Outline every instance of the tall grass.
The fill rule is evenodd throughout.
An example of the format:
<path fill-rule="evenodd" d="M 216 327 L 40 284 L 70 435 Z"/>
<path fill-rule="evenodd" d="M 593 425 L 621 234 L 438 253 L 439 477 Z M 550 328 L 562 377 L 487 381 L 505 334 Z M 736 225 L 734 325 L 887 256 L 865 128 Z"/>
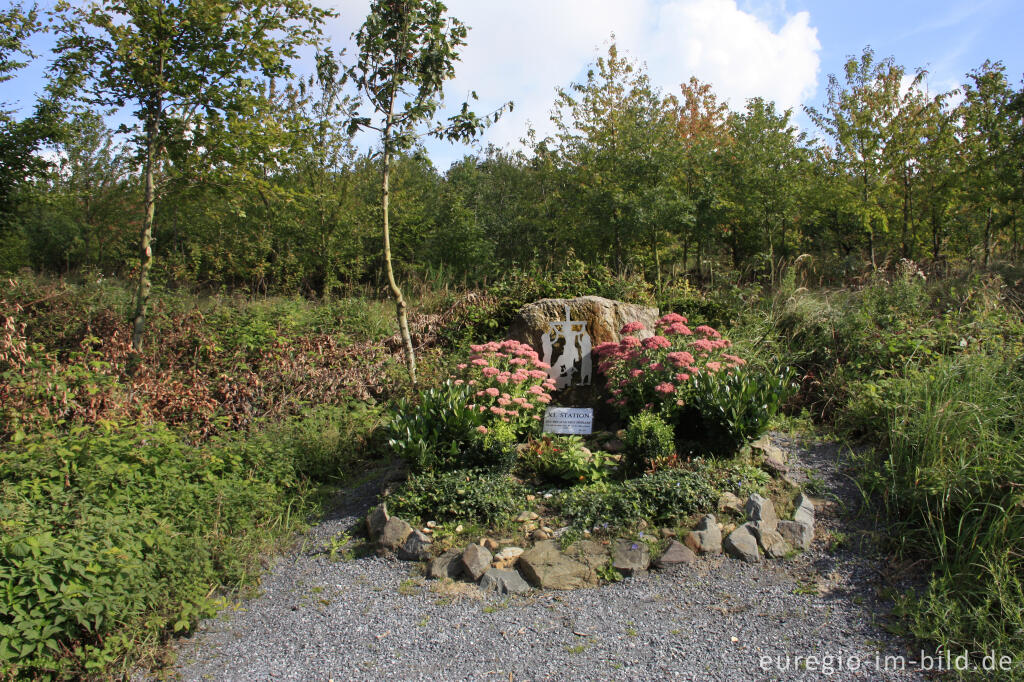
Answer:
<path fill-rule="evenodd" d="M 884 402 L 882 464 L 868 477 L 869 491 L 881 498 L 903 555 L 928 559 L 932 569 L 925 594 L 906 599 L 902 605 L 913 634 L 957 652 L 968 651 L 979 657 L 992 650 L 1013 656 L 1019 665 L 1024 659 L 1024 384 L 1019 365 L 1013 359 L 989 354 L 975 354 L 943 359 L 929 367 L 911 370 L 903 378 L 890 383 Z"/>

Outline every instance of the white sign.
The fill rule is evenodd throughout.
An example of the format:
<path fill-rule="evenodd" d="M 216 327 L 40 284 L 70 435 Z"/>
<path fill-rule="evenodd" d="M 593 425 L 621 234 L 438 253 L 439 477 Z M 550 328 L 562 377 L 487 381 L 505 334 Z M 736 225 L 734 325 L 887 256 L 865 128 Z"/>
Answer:
<path fill-rule="evenodd" d="M 548 330 L 542 335 L 542 360 L 550 365 L 549 376 L 555 381 L 558 390 L 571 385 L 574 374 L 579 376 L 578 384 L 583 386 L 591 384 L 591 339 L 586 327 L 586 321 L 571 321 L 569 306 L 565 305 L 566 320 L 550 321 Z M 561 346 L 561 354 L 553 360 L 554 346 Z"/>
<path fill-rule="evenodd" d="M 592 433 L 593 423 L 593 408 L 559 407 L 548 407 L 545 414 L 543 432 L 558 434 L 565 434 L 588 435 Z"/>

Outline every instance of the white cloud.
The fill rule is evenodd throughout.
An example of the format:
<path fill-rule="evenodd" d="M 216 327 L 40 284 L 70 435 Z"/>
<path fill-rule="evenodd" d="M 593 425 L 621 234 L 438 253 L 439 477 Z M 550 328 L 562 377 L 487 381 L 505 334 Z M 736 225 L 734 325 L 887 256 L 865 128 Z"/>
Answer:
<path fill-rule="evenodd" d="M 516 143 L 525 133 L 528 120 L 541 136 L 553 132 L 548 115 L 554 101 L 555 88 L 579 79 L 590 62 L 605 49 L 613 32 L 620 50 L 647 64 L 653 82 L 671 94 L 692 75 L 712 84 L 717 94 L 739 109 L 747 98 L 759 95 L 776 101 L 780 108 L 795 107 L 810 99 L 816 91 L 820 44 L 807 12 L 787 15 L 776 2 L 764 18 L 740 9 L 734 0 L 523 0 L 500 2 L 480 0 L 449 0 L 449 11 L 472 27 L 454 80 L 446 89 L 451 106 L 457 106 L 474 89 L 481 100 L 474 105 L 478 113 L 489 112 L 508 99 L 514 100 L 515 110 L 488 131 L 483 140 L 502 146 Z M 364 0 L 342 0 L 338 3 L 346 36 L 362 21 L 369 3 Z M 467 152 L 465 148 L 431 144 L 432 157 L 441 169 Z"/>

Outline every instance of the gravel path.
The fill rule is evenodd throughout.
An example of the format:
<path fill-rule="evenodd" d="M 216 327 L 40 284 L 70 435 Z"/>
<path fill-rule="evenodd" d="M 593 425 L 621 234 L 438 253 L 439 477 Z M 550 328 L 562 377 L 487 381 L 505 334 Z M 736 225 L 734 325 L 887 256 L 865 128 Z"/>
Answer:
<path fill-rule="evenodd" d="M 188 680 L 547 679 L 628 679 L 735 680 L 766 679 L 922 679 L 906 646 L 882 629 L 889 606 L 878 597 L 882 564 L 850 540 L 829 553 L 827 539 L 869 537 L 849 511 L 856 505 L 857 491 L 841 473 L 837 446 L 804 447 L 776 433 L 773 441 L 790 452 L 795 466 L 823 479 L 833 501 L 820 512 L 814 548 L 793 560 L 752 565 L 721 557 L 700 557 L 694 566 L 588 590 L 537 593 L 509 599 L 481 593 L 468 583 L 438 590 L 439 583 L 418 578 L 410 564 L 376 557 L 333 562 L 316 550 L 338 532 L 352 528 L 374 498 L 372 483 L 348 492 L 340 509 L 311 531 L 305 550 L 280 559 L 262 581 L 263 595 L 202 624 L 195 636 L 178 641 L 178 674 Z M 906 656 L 906 670 L 900 668 L 885 656 Z M 856 657 L 860 669 L 850 670 L 852 657 Z"/>

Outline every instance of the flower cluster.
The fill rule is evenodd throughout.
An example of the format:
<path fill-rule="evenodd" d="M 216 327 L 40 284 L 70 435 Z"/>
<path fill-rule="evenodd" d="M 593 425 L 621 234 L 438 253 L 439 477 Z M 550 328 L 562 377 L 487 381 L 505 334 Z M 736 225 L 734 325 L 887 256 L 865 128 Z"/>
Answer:
<path fill-rule="evenodd" d="M 526 430 L 542 419 L 543 407 L 551 401 L 550 392 L 555 389 L 555 381 L 548 376 L 549 365 L 541 361 L 537 353 L 527 344 L 514 340 L 507 340 L 470 346 L 472 354 L 467 362 L 457 365 L 458 374 L 451 377 L 456 385 L 470 386 L 472 402 L 469 407 L 485 414 L 491 420 L 498 420 L 512 424 L 517 431 Z M 477 428 L 482 434 L 487 432 L 487 425 Z"/>
<path fill-rule="evenodd" d="M 606 378 L 610 394 L 609 403 L 619 408 L 624 415 L 636 414 L 645 409 L 669 413 L 686 404 L 688 395 L 693 388 L 693 378 L 699 373 L 728 372 L 745 364 L 744 359 L 726 352 L 732 344 L 712 327 L 705 325 L 689 328 L 685 317 L 671 312 L 660 318 L 656 324 L 655 334 L 641 340 L 633 334 L 644 329 L 640 322 L 627 323 L 621 330 L 621 342 L 601 344 L 594 349 L 599 358 L 598 369 Z"/>

